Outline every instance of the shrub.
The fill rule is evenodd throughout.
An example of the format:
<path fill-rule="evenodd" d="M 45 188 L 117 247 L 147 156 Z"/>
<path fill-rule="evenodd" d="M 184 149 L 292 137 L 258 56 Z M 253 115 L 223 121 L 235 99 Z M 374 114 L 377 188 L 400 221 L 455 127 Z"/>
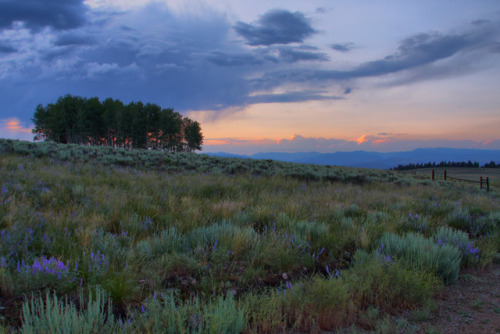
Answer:
<path fill-rule="evenodd" d="M 187 233 L 184 240 L 189 247 L 193 250 L 199 248 L 215 250 L 216 247 L 220 247 L 239 256 L 245 253 L 250 248 L 254 247 L 257 241 L 257 233 L 251 228 L 242 228 L 233 224 L 229 221 L 225 221 L 218 224 L 214 224 L 207 227 L 199 227 Z"/>
<path fill-rule="evenodd" d="M 379 252 L 387 256 L 395 257 L 407 262 L 410 267 L 423 271 L 427 271 L 438 274 L 446 283 L 451 284 L 455 283 L 458 277 L 461 259 L 461 253 L 456 247 L 446 244 L 440 246 L 435 243 L 432 239 L 428 239 L 419 234 L 411 233 L 401 236 L 387 233 L 381 238 Z"/>
<path fill-rule="evenodd" d="M 247 327 L 250 332 L 257 333 L 263 333 L 284 332 L 287 326 L 287 321 L 284 312 L 284 300 L 282 292 L 279 292 L 274 289 L 262 294 L 256 294 L 251 292 L 243 296 L 240 302 L 245 310 L 248 323 Z"/>
<path fill-rule="evenodd" d="M 141 306 L 139 313 L 134 315 L 135 321 L 131 325 L 137 332 L 172 333 L 240 333 L 245 329 L 247 322 L 245 315 L 245 311 L 243 307 L 237 307 L 233 297 L 230 295 L 226 297 L 219 296 L 203 305 L 197 297 L 185 302 L 182 302 L 176 299 L 173 294 L 163 294 L 157 295 L 156 292 L 152 299 L 146 301 L 145 305 Z"/>
<path fill-rule="evenodd" d="M 152 259 L 156 258 L 165 254 L 170 254 L 175 252 L 182 251 L 186 248 L 183 236 L 176 231 L 175 227 L 174 227 L 164 230 L 159 234 L 155 234 L 150 238 L 138 242 L 136 246 L 138 254 L 147 258 L 148 259 Z"/>
<path fill-rule="evenodd" d="M 472 213 L 465 209 L 460 209 L 448 215 L 446 222 L 448 225 L 456 229 L 459 229 L 469 234 L 469 236 L 475 238 L 494 233 L 500 230 L 500 213 L 496 212 L 494 213 L 486 214 L 481 211 Z"/>
<path fill-rule="evenodd" d="M 341 277 L 334 279 L 327 279 L 316 277 L 313 280 L 293 285 L 287 282 L 285 289 L 283 290 L 285 297 L 285 308 L 289 322 L 292 326 L 300 331 L 310 331 L 315 329 L 314 326 L 318 326 L 323 330 L 334 330 L 348 325 L 352 323 L 355 317 L 355 308 L 351 298 L 349 287 Z"/>
<path fill-rule="evenodd" d="M 112 304 L 110 300 L 106 298 L 104 292 L 100 289 L 96 289 L 95 293 L 90 292 L 86 306 L 78 309 L 76 305 L 66 300 L 59 300 L 55 293 L 51 296 L 49 291 L 46 292 L 45 298 L 32 296 L 31 300 L 24 302 L 22 308 L 22 332 L 27 334 L 32 333 L 113 333 L 116 325 L 112 311 Z M 82 294 L 80 294 L 80 305 L 83 306 L 85 302 Z"/>
<path fill-rule="evenodd" d="M 379 253 L 367 253 L 363 251 L 357 251 L 354 256 L 354 262 L 352 268 L 344 272 L 345 281 L 349 286 L 354 296 L 354 300 L 358 308 L 365 309 L 371 306 L 390 312 L 395 309 L 405 309 L 418 307 L 430 303 L 436 291 L 440 286 L 438 278 L 431 273 L 424 270 L 413 268 L 409 268 L 406 264 L 386 255 Z"/>
<path fill-rule="evenodd" d="M 35 290 L 45 288 L 56 289 L 62 292 L 66 291 L 77 285 L 75 272 L 69 267 L 69 263 L 64 264 L 63 262 L 52 257 L 48 259 L 44 257 L 39 258 L 35 258 L 33 264 L 24 263 L 24 261 L 17 264 L 17 271 L 20 282 L 19 283 L 25 291 Z"/>
<path fill-rule="evenodd" d="M 296 221 L 282 213 L 278 216 L 277 225 L 279 229 L 293 236 L 293 241 L 295 245 L 304 247 L 307 245 L 321 249 L 321 247 L 326 246 L 324 240 L 329 233 L 328 226 L 324 223 L 309 221 Z"/>
<path fill-rule="evenodd" d="M 445 245 L 450 245 L 455 247 L 461 252 L 462 258 L 462 265 L 467 267 L 478 262 L 479 259 L 480 249 L 474 246 L 474 242 L 470 241 L 468 235 L 464 232 L 455 230 L 449 227 L 440 227 L 433 237 L 434 241 L 440 246 Z"/>
<path fill-rule="evenodd" d="M 426 235 L 429 229 L 429 223 L 427 218 L 415 213 L 415 214 L 410 212 L 407 216 L 403 218 L 397 226 L 399 231 L 405 233 L 410 232 L 414 232 Z"/>

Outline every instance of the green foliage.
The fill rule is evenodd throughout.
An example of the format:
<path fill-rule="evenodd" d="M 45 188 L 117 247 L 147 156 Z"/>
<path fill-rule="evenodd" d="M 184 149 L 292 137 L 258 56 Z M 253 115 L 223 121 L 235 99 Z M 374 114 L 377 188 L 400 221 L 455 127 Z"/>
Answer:
<path fill-rule="evenodd" d="M 60 307 L 74 305 L 80 317 L 85 314 L 89 299 L 79 303 L 78 292 L 99 289 L 112 301 L 115 332 L 245 332 L 328 331 L 355 324 L 381 330 L 396 328 L 386 325 L 386 314 L 398 309 L 430 308 L 432 296 L 444 281 L 451 282 L 461 266 L 491 263 L 500 249 L 498 199 L 494 193 L 475 192 L 453 185 L 428 184 L 393 172 L 294 164 L 269 161 L 228 159 L 192 154 L 86 146 L 0 140 L 0 300 L 13 302 L 2 303 L 5 328 L 16 327 L 22 320 L 22 301 L 25 295 L 36 295 L 46 303 L 45 288 L 55 292 Z M 426 229 L 416 229 L 408 214 L 417 212 Z M 453 215 L 469 217 L 461 228 L 446 226 L 454 223 Z M 46 259 L 45 271 L 32 271 Z M 479 251 L 479 259 L 469 256 L 476 247 Z M 387 244 L 394 244 L 394 253 L 386 252 Z M 382 238 L 391 239 L 379 250 Z"/>
<path fill-rule="evenodd" d="M 99 288 L 93 294 L 90 290 L 88 300 L 86 304 L 82 293 L 79 299 L 80 308 L 66 299 L 61 301 L 54 292 L 53 296 L 47 290 L 45 298 L 32 296 L 31 299 L 23 303 L 22 310 L 22 333 L 113 333 L 116 329 L 116 325 L 112 311 L 112 306 L 111 302 Z"/>
<path fill-rule="evenodd" d="M 371 305 L 382 310 L 387 310 L 411 308 L 427 305 L 441 285 L 438 279 L 424 268 L 411 268 L 402 260 L 389 259 L 385 256 L 375 253 L 370 254 L 363 251 L 357 251 L 354 257 L 353 267 L 349 270 L 345 272 L 345 280 L 352 290 L 355 297 L 355 302 L 359 308 L 363 309 L 367 308 Z"/>
<path fill-rule="evenodd" d="M 461 258 L 461 254 L 458 248 L 447 244 L 439 245 L 435 243 L 433 239 L 428 239 L 419 234 L 413 233 L 408 233 L 403 236 L 399 236 L 394 234 L 385 234 L 381 239 L 379 252 L 384 255 L 394 257 L 406 262 L 412 268 L 422 271 L 426 271 L 434 273 L 440 276 L 447 284 L 454 284 L 458 278 Z"/>
<path fill-rule="evenodd" d="M 149 103 L 145 105 L 141 102 L 135 102 L 125 105 L 120 101 L 109 98 L 101 103 L 98 98 L 84 98 L 76 96 L 67 95 L 59 98 L 56 104 L 38 105 L 33 116 L 35 140 L 46 140 L 52 142 L 67 144 L 73 143 L 88 145 L 104 145 L 114 147 L 159 149 L 171 151 L 188 151 L 201 150 L 203 139 L 200 124 L 170 109 L 163 109 L 157 105 Z M 58 159 L 65 160 L 70 157 L 67 151 L 60 151 Z M 35 156 L 42 156 L 41 152 L 36 152 Z"/>
<path fill-rule="evenodd" d="M 248 322 L 247 328 L 252 332 L 264 333 L 279 332 L 284 331 L 287 327 L 287 319 L 284 310 L 284 302 L 283 293 L 275 290 L 271 290 L 264 294 L 247 293 L 240 302 L 243 306 L 245 308 Z"/>
<path fill-rule="evenodd" d="M 409 213 L 407 217 L 406 215 L 399 223 L 397 227 L 398 231 L 401 233 L 416 232 L 424 235 L 428 235 L 430 231 L 430 225 L 428 219 L 424 216 L 417 214 Z"/>
<path fill-rule="evenodd" d="M 93 162 L 101 166 L 130 167 L 180 173 L 191 172 L 208 172 L 214 175 L 225 173 L 230 174 L 256 175 L 274 177 L 279 176 L 278 181 L 282 178 L 288 178 L 309 181 L 349 182 L 359 184 L 375 182 L 379 180 L 386 182 L 400 182 L 400 177 L 393 172 L 385 171 L 375 171 L 369 174 L 356 170 L 343 167 L 319 166 L 314 166 L 268 160 L 240 159 L 222 158 L 205 155 L 180 152 L 183 148 L 167 146 L 166 151 L 135 149 L 129 148 L 128 141 L 126 146 L 115 143 L 115 148 L 106 146 L 87 146 L 71 144 L 58 144 L 58 140 L 35 143 L 0 139 L 0 152 L 6 152 L 24 156 L 29 155 L 42 158 L 46 157 L 58 161 Z M 208 185 L 204 188 L 196 189 L 200 197 L 206 194 L 212 197 L 229 197 L 234 195 L 230 184 L 224 183 L 216 185 Z"/>
<path fill-rule="evenodd" d="M 461 208 L 449 214 L 447 218 L 447 224 L 455 229 L 459 229 L 467 233 L 472 237 L 479 237 L 494 234 L 500 232 L 500 213 L 496 212 L 488 214 L 476 209 L 471 211 L 466 208 Z"/>
<path fill-rule="evenodd" d="M 148 301 L 146 305 L 142 306 L 139 314 L 136 314 L 136 319 L 132 325 L 135 331 L 140 332 L 145 332 L 192 333 L 241 333 L 246 328 L 247 322 L 244 309 L 237 306 L 233 297 L 231 296 L 224 297 L 220 296 L 202 305 L 198 298 L 193 299 L 184 303 L 178 302 L 173 294 L 162 294 L 160 297 L 155 294 L 154 298 Z"/>
<path fill-rule="evenodd" d="M 287 283 L 283 291 L 285 298 L 285 308 L 289 322 L 294 324 L 299 331 L 309 331 L 317 326 L 322 330 L 332 330 L 347 326 L 354 320 L 355 314 L 355 307 L 350 294 L 349 287 L 342 278 L 332 279 L 326 279 L 318 277 L 314 277 L 311 281 L 293 284 Z"/>
<path fill-rule="evenodd" d="M 461 252 L 462 258 L 462 265 L 466 267 L 470 266 L 477 263 L 479 259 L 480 253 L 480 249 L 474 246 L 473 242 L 471 242 L 467 234 L 464 232 L 448 227 L 440 227 L 433 237 L 435 242 L 439 245 L 450 245 L 455 247 Z"/>

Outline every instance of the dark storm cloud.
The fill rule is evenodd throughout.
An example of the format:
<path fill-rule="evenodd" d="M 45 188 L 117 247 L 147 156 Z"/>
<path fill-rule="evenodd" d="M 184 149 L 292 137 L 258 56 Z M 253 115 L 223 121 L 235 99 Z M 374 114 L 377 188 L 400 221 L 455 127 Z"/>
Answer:
<path fill-rule="evenodd" d="M 424 34 L 420 34 L 409 38 L 401 42 L 397 53 L 386 57 L 385 59 L 365 63 L 348 74 L 353 77 L 362 77 L 383 75 L 417 67 L 450 57 L 462 50 L 472 43 L 464 36 L 444 36 Z"/>
<path fill-rule="evenodd" d="M 220 14 L 208 12 L 196 18 L 175 15 L 163 3 L 152 3 L 139 10 L 110 17 L 102 34 L 95 37 L 97 44 L 89 47 L 78 55 L 83 64 L 78 70 L 77 76 L 83 89 L 96 92 L 103 97 L 113 96 L 124 101 L 137 100 L 153 102 L 165 107 L 172 107 L 179 111 L 202 109 L 222 109 L 228 106 L 241 104 L 248 94 L 248 84 L 244 78 L 254 66 L 261 63 L 260 57 L 247 52 L 240 46 L 235 46 L 226 38 L 231 27 Z"/>
<path fill-rule="evenodd" d="M 13 53 L 17 51 L 17 49 L 7 44 L 0 42 L 0 53 Z"/>
<path fill-rule="evenodd" d="M 493 43 L 490 48 L 491 51 L 495 53 L 500 53 L 500 42 L 496 42 L 498 43 Z"/>
<path fill-rule="evenodd" d="M 82 45 L 91 45 L 96 43 L 95 39 L 89 36 L 82 35 L 69 33 L 67 34 L 63 34 L 57 37 L 57 38 L 54 43 L 57 46 L 67 46 L 71 45 L 75 46 Z"/>
<path fill-rule="evenodd" d="M 50 27 L 56 30 L 63 30 L 75 28 L 82 26 L 86 20 L 86 14 L 88 7 L 84 4 L 82 0 L 2 0 L 0 3 L 0 29 L 7 28 L 11 26 L 14 22 L 23 22 L 26 27 L 35 30 L 46 27 Z"/>
<path fill-rule="evenodd" d="M 476 20 L 471 23 L 472 25 L 477 26 L 481 26 L 488 25 L 492 23 L 490 20 L 486 20 L 480 19 L 481 20 Z"/>
<path fill-rule="evenodd" d="M 207 58 L 208 61 L 219 66 L 244 66 L 259 65 L 263 63 L 263 60 L 256 57 L 250 54 L 229 54 L 222 52 L 212 52 Z"/>
<path fill-rule="evenodd" d="M 311 26 L 304 14 L 297 12 L 293 13 L 286 10 L 277 10 L 270 10 L 260 18 L 257 23 L 253 24 L 238 22 L 234 27 L 235 31 L 241 36 L 247 40 L 247 44 L 252 46 L 265 45 L 299 43 L 316 32 Z"/>
<path fill-rule="evenodd" d="M 332 44 L 330 47 L 334 50 L 341 52 L 347 52 L 351 51 L 354 47 L 354 44 L 352 43 L 345 43 L 341 44 Z"/>
<path fill-rule="evenodd" d="M 268 63 L 295 63 L 301 61 L 327 61 L 330 59 L 325 53 L 309 51 L 312 50 L 316 50 L 316 48 L 307 46 L 295 47 L 284 46 L 282 47 L 273 47 L 263 48 L 250 53 L 244 53 L 234 54 L 217 51 L 213 52 L 206 57 L 207 60 L 212 63 L 219 66 L 228 66 L 232 67 L 237 66 L 259 66 Z"/>
<path fill-rule="evenodd" d="M 289 63 L 294 63 L 300 61 L 328 61 L 329 57 L 325 53 L 317 52 L 311 52 L 300 48 L 286 47 L 281 47 L 278 49 L 280 53 L 279 59 L 283 61 Z"/>
<path fill-rule="evenodd" d="M 376 77 L 408 70 L 414 70 L 425 74 L 427 66 L 432 65 L 439 61 L 450 58 L 463 52 L 474 50 L 479 50 L 490 53 L 495 51 L 496 40 L 494 41 L 496 35 L 492 33 L 492 29 L 478 29 L 478 31 L 456 35 L 424 34 L 415 35 L 401 41 L 396 52 L 382 59 L 364 63 L 349 71 L 335 70 L 321 70 L 299 69 L 284 70 L 267 74 L 261 78 L 255 80 L 253 84 L 268 87 L 278 86 L 284 82 L 295 82 L 341 80 L 346 80 L 367 77 Z M 453 69 L 448 68 L 444 71 L 434 70 L 437 74 L 441 73 L 445 76 L 449 76 L 451 71 L 458 72 L 462 71 L 461 66 Z M 429 77 L 437 77 L 434 73 Z"/>
<path fill-rule="evenodd" d="M 342 100 L 342 97 L 334 96 L 322 95 L 321 92 L 311 91 L 303 91 L 299 92 L 295 92 L 279 94 L 270 94 L 258 95 L 250 98 L 248 102 L 251 103 L 282 103 L 303 102 L 308 101 L 331 100 Z"/>

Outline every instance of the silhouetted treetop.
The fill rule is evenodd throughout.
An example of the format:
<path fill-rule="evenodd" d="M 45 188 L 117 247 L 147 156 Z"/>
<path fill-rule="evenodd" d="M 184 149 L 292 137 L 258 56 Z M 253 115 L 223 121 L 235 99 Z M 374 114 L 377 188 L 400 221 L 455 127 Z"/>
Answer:
<path fill-rule="evenodd" d="M 170 108 L 164 109 L 155 104 L 138 102 L 132 102 L 127 105 L 120 101 L 108 98 L 101 102 L 97 97 L 85 98 L 77 96 L 67 95 L 58 99 L 56 103 L 45 105 L 37 105 L 33 120 L 35 127 L 33 131 L 35 140 L 42 140 L 60 143 L 71 143 L 89 145 L 105 145 L 115 147 L 157 149 L 171 151 L 186 151 L 190 152 L 202 149 L 203 137 L 199 123 L 181 115 Z"/>

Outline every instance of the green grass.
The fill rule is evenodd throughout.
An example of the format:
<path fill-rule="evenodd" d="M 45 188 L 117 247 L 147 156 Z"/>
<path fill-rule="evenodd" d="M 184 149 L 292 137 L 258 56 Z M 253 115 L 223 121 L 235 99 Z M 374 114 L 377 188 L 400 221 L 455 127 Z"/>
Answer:
<path fill-rule="evenodd" d="M 27 329 L 35 323 L 45 328 L 51 324 L 51 313 L 63 324 L 92 317 L 102 328 L 114 332 L 272 332 L 288 330 L 317 331 L 366 326 L 384 332 L 386 315 L 400 309 L 427 309 L 441 286 L 455 282 L 460 267 L 490 264 L 500 249 L 500 198 L 494 190 L 488 193 L 472 187 L 421 180 L 402 173 L 252 160 L 225 159 L 193 154 L 117 150 L 73 145 L 37 144 L 0 139 L 0 305 L 3 309 L 0 328 Z M 97 304 L 96 292 L 103 296 Z"/>

